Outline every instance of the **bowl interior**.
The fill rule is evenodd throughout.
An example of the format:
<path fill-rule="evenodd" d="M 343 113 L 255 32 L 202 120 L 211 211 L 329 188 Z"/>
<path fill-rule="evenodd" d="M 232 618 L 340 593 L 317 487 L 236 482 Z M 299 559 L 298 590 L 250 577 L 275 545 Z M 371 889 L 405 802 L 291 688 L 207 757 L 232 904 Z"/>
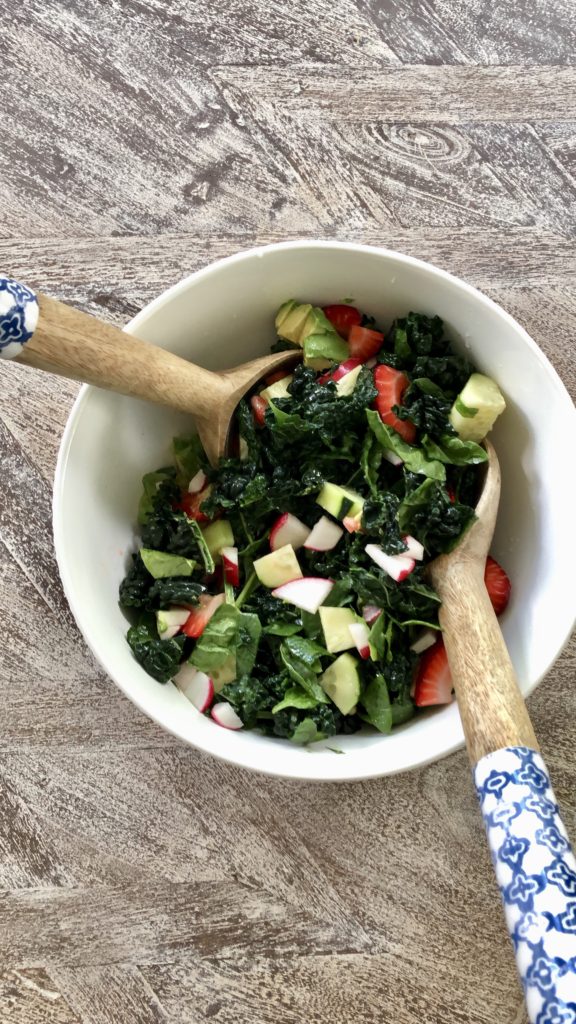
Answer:
<path fill-rule="evenodd" d="M 478 368 L 497 379 L 509 404 L 493 435 L 503 471 L 502 499 L 493 551 L 513 579 L 513 597 L 501 625 L 524 692 L 529 693 L 554 661 L 573 626 L 575 602 L 573 585 L 576 557 L 569 541 L 576 486 L 566 469 L 564 453 L 576 436 L 576 413 L 562 384 L 543 354 L 513 319 L 471 287 L 429 265 L 388 251 L 335 243 L 290 243 L 240 254 L 192 275 L 146 307 L 128 326 L 133 333 L 210 368 L 225 368 L 266 352 L 274 339 L 273 314 L 282 301 L 291 296 L 320 305 L 350 297 L 383 325 L 411 310 L 440 314 L 457 346 L 466 351 Z M 309 779 L 351 779 L 382 775 L 424 764 L 457 748 L 464 741 L 455 705 L 425 715 L 386 736 L 369 733 L 329 740 L 308 749 L 248 732 L 230 733 L 200 715 L 171 685 L 160 686 L 135 663 L 125 641 L 127 622 L 117 603 L 118 586 L 135 543 L 133 527 L 143 473 L 168 462 L 172 436 L 192 430 L 189 416 L 86 386 L 73 409 L 62 444 L 54 491 L 54 534 L 59 565 L 67 597 L 85 639 L 111 677 L 142 710 L 179 737 L 215 755 L 256 770 Z"/>

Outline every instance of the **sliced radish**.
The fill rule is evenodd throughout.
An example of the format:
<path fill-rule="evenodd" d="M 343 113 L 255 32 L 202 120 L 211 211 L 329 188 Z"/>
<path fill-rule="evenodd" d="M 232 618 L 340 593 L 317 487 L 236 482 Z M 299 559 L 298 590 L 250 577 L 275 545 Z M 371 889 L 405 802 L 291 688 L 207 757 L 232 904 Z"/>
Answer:
<path fill-rule="evenodd" d="M 365 550 L 369 557 L 385 572 L 396 581 L 400 582 L 406 578 L 415 568 L 415 560 L 403 554 L 394 555 L 390 555 L 384 552 L 380 546 L 375 544 L 368 544 Z"/>
<path fill-rule="evenodd" d="M 285 513 L 280 515 L 273 525 L 270 532 L 270 549 L 274 551 L 290 543 L 294 550 L 304 545 L 310 533 L 310 529 L 295 516 L 290 513 Z"/>
<path fill-rule="evenodd" d="M 191 480 L 188 486 L 188 492 L 191 494 L 197 493 L 203 490 L 207 482 L 207 477 L 203 470 L 199 470 Z"/>
<path fill-rule="evenodd" d="M 218 725 L 224 728 L 235 731 L 243 728 L 243 722 L 237 714 L 232 705 L 225 701 L 214 704 L 211 710 L 211 717 Z"/>
<path fill-rule="evenodd" d="M 239 585 L 240 580 L 239 565 L 238 548 L 233 546 L 224 546 L 221 550 L 222 563 L 225 581 L 235 587 Z"/>
<path fill-rule="evenodd" d="M 420 542 L 410 535 L 407 535 L 402 538 L 407 546 L 407 550 L 401 554 L 411 557 L 416 560 L 421 561 L 424 557 L 424 547 Z"/>
<path fill-rule="evenodd" d="M 421 654 L 430 647 L 434 645 L 438 637 L 438 633 L 436 631 L 429 629 L 425 629 L 411 645 L 410 649 L 417 654 Z"/>
<path fill-rule="evenodd" d="M 313 527 L 304 545 L 306 549 L 318 551 L 327 551 L 333 549 L 343 535 L 343 530 L 336 524 L 326 516 L 322 516 Z"/>
<path fill-rule="evenodd" d="M 383 452 L 384 459 L 394 466 L 398 466 L 403 465 L 403 461 L 396 453 L 389 449 L 385 449 Z"/>
<path fill-rule="evenodd" d="M 334 580 L 316 577 L 304 577 L 290 581 L 272 591 L 272 595 L 310 613 L 314 614 L 326 598 L 334 585 Z"/>
<path fill-rule="evenodd" d="M 368 625 L 364 622 L 357 622 L 347 626 L 360 656 L 363 659 L 367 659 L 370 657 L 369 634 Z"/>
<path fill-rule="evenodd" d="M 361 529 L 362 513 L 361 512 L 355 516 L 348 516 L 344 517 L 342 521 L 345 528 L 350 533 L 359 531 Z"/>
<path fill-rule="evenodd" d="M 210 706 L 214 697 L 214 687 L 212 679 L 207 675 L 188 663 L 182 666 L 174 679 L 178 687 L 184 695 L 194 706 L 201 713 L 205 712 Z"/>
<path fill-rule="evenodd" d="M 362 610 L 362 615 L 368 625 L 372 625 L 376 620 L 381 613 L 382 609 L 376 606 L 367 604 Z"/>
<path fill-rule="evenodd" d="M 353 370 L 362 365 L 362 360 L 355 358 L 351 358 L 338 365 L 334 371 L 327 372 L 319 377 L 317 383 L 324 384 L 330 381 L 337 382 Z"/>

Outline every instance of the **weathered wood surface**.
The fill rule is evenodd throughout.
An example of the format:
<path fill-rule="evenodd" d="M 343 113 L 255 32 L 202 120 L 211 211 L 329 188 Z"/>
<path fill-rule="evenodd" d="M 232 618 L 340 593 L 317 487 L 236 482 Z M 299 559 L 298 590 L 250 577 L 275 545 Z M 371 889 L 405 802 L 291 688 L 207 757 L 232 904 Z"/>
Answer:
<path fill-rule="evenodd" d="M 196 3 L 192 0 L 25 0 L 6 4 L 2 31 L 1 267 L 59 297 L 121 325 L 161 289 L 208 261 L 256 243 L 292 237 L 339 237 L 387 245 L 427 258 L 482 287 L 524 323 L 575 395 L 574 338 L 576 323 L 576 25 L 572 0 L 463 4 L 458 0 L 311 0 Z M 368 1022 L 391 1024 L 524 1024 L 526 1019 L 463 752 L 410 776 L 333 788 L 264 780 L 207 759 L 162 733 L 115 690 L 86 650 L 65 604 L 54 561 L 50 525 L 50 489 L 57 447 L 77 386 L 4 365 L 0 369 L 0 603 L 3 615 L 0 722 L 0 1020 L 9 1024 L 233 1024 Z M 528 703 L 568 824 L 576 835 L 576 698 L 572 644 Z"/>

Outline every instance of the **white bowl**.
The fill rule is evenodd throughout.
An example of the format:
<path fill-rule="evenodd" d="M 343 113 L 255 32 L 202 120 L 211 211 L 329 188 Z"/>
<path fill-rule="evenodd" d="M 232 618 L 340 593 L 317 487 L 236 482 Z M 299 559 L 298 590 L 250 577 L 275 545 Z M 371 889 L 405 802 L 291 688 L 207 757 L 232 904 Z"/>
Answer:
<path fill-rule="evenodd" d="M 459 349 L 465 350 L 479 369 L 498 380 L 509 405 L 492 435 L 504 471 L 502 501 L 493 551 L 513 580 L 513 599 L 502 620 L 503 630 L 524 694 L 531 692 L 556 659 L 575 622 L 576 547 L 573 536 L 576 487 L 571 455 L 576 439 L 576 412 L 561 381 L 541 351 L 513 318 L 471 286 L 431 265 L 394 252 L 366 246 L 331 242 L 290 242 L 243 252 L 196 272 L 151 302 L 128 326 L 129 331 L 209 368 L 226 368 L 268 351 L 274 337 L 273 316 L 281 302 L 292 296 L 321 305 L 348 297 L 384 325 L 411 310 L 440 314 Z M 84 386 L 72 410 L 61 445 L 54 486 L 54 538 L 65 593 L 85 640 L 109 675 L 142 711 L 188 744 L 243 767 L 275 775 L 312 780 L 350 780 L 379 776 L 410 769 L 444 756 L 462 745 L 463 735 L 456 705 L 426 714 L 385 736 L 373 732 L 334 738 L 307 749 L 249 731 L 229 732 L 199 714 L 171 684 L 159 685 L 135 661 L 125 640 L 127 621 L 118 604 L 118 588 L 135 542 L 133 527 L 143 473 L 168 462 L 171 438 L 192 428 L 189 417 L 137 400 Z"/>

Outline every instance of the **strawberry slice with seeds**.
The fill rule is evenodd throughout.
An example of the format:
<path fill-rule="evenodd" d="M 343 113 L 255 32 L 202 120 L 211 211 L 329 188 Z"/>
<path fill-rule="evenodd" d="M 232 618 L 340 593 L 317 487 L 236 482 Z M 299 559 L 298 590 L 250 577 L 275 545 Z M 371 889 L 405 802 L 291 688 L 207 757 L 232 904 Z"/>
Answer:
<path fill-rule="evenodd" d="M 414 424 L 406 420 L 402 420 L 392 411 L 393 407 L 402 405 L 403 396 L 409 384 L 408 379 L 405 374 L 385 364 L 379 364 L 374 371 L 374 382 L 378 392 L 375 402 L 376 408 L 383 422 L 389 426 L 393 427 L 407 443 L 411 443 L 415 440 L 416 428 Z"/>
<path fill-rule="evenodd" d="M 343 337 L 347 339 L 351 328 L 360 324 L 362 317 L 360 311 L 354 307 L 343 304 L 333 304 L 323 308 L 323 312 L 338 333 Z"/>
<path fill-rule="evenodd" d="M 452 703 L 452 680 L 446 652 L 443 640 L 439 638 L 421 657 L 417 672 L 414 691 L 415 706 L 422 707 Z"/>
<path fill-rule="evenodd" d="M 348 336 L 348 341 L 350 356 L 358 359 L 364 362 L 375 356 L 382 346 L 384 339 L 384 335 L 379 332 L 364 327 L 354 326 L 350 330 Z"/>
<path fill-rule="evenodd" d="M 496 615 L 498 616 L 502 614 L 508 604 L 511 592 L 511 584 L 507 575 L 500 565 L 490 556 L 487 557 L 484 579 L 485 585 Z"/>

